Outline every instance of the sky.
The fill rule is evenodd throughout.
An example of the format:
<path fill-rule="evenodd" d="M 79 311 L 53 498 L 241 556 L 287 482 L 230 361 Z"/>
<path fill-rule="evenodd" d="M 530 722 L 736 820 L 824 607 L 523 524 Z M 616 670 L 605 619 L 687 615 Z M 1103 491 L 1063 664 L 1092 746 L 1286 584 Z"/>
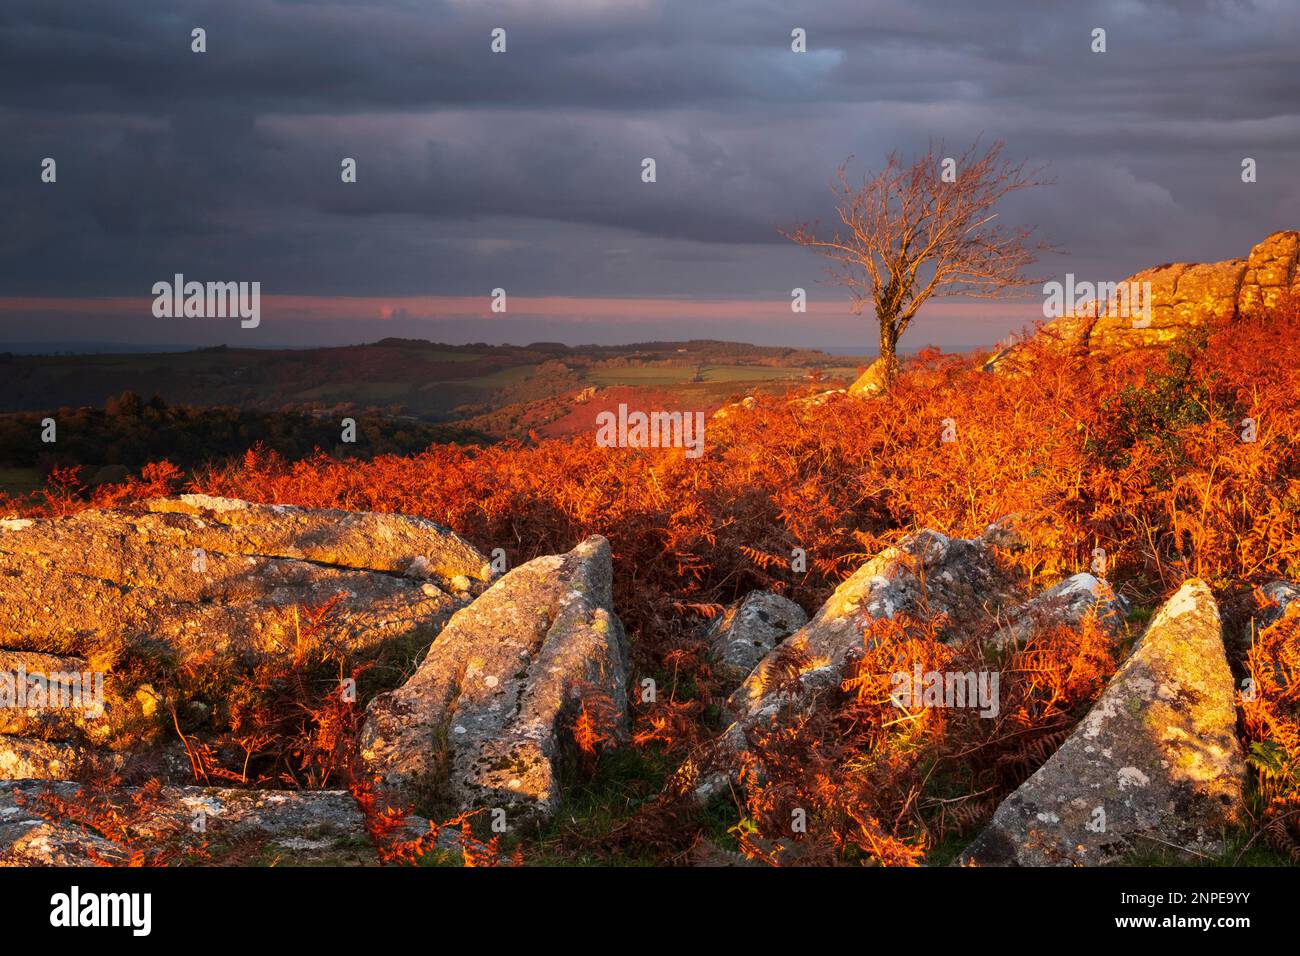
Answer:
<path fill-rule="evenodd" d="M 999 212 L 1061 248 L 1032 271 L 1043 279 L 1117 280 L 1156 263 L 1236 258 L 1273 230 L 1300 227 L 1300 4 L 1293 0 L 772 0 L 213 0 L 4 0 L 0 16 L 0 351 L 52 344 L 317 346 L 411 336 L 455 343 L 561 341 L 571 344 L 706 338 L 869 352 L 876 338 L 871 316 L 857 316 L 816 255 L 785 240 L 777 230 L 834 215 L 829 184 L 839 163 L 861 176 L 895 150 L 907 159 L 941 140 L 953 155 L 976 139 L 1005 141 L 1007 156 L 1046 167 L 1053 184 L 1010 197 Z M 958 349 L 991 344 L 1041 317 L 1041 294 L 1019 302 L 937 300 L 923 309 L 901 346 Z M 154 318 L 152 286 L 179 273 L 188 280 L 260 282 L 261 322 L 255 329 L 225 318 Z M 791 313 L 792 288 L 807 288 L 809 312 Z M 341 182 L 343 158 L 356 159 L 356 183 Z M 494 288 L 506 289 L 506 313 L 490 311 Z M 643 158 L 655 158 L 656 183 L 641 182 Z M 1241 161 L 1256 160 L 1257 182 L 1242 183 Z M 791 51 L 792 29 L 806 31 L 807 53 Z M 206 30 L 206 53 L 191 51 L 193 28 Z M 506 52 L 492 52 L 492 29 L 506 30 Z M 1092 53 L 1094 28 L 1106 29 L 1106 52 Z M 43 159 L 56 159 L 56 182 L 42 182 Z"/>

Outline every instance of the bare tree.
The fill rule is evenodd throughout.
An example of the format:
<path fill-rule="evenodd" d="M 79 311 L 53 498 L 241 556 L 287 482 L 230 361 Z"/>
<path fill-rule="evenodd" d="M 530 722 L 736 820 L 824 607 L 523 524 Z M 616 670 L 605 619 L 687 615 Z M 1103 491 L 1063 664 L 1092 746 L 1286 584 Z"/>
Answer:
<path fill-rule="evenodd" d="M 919 309 L 932 295 L 994 298 L 1039 280 L 1024 277 L 1023 270 L 1036 261 L 1038 252 L 1051 251 L 1051 245 L 1032 241 L 1032 229 L 1003 227 L 992 209 L 1006 194 L 1047 183 L 1035 177 L 1041 170 L 1026 171 L 1024 163 L 1014 164 L 1001 158 L 1003 143 L 999 141 L 981 151 L 978 140 L 951 164 L 946 182 L 942 143 L 907 167 L 892 153 L 880 173 L 869 174 L 860 187 L 850 184 L 846 175 L 847 162 L 839 167 L 833 187 L 841 226 L 828 238 L 818 236 L 818 223 L 804 224 L 780 234 L 831 259 L 830 275 L 851 292 L 854 314 L 873 304 L 879 324 L 881 368 L 886 387 L 897 375 L 897 343 Z"/>

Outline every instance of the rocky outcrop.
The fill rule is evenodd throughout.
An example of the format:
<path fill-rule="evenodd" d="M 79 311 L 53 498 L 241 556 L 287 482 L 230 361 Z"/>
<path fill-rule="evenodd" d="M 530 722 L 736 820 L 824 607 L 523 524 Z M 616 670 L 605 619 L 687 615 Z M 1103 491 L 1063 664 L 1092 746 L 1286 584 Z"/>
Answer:
<path fill-rule="evenodd" d="M 135 510 L 88 510 L 65 517 L 0 521 L 0 779 L 73 777 L 91 767 L 117 765 L 121 755 L 101 750 L 112 742 L 116 752 L 132 744 L 118 732 L 156 714 L 160 698 L 150 687 L 121 686 L 112 664 L 125 656 L 164 662 L 170 668 L 227 657 L 242 667 L 263 657 L 293 654 L 305 612 L 337 599 L 341 610 L 322 639 L 345 656 L 372 651 L 390 641 L 432 639 L 452 614 L 485 588 L 492 571 L 481 554 L 453 532 L 423 518 L 255 504 L 235 500 L 188 495 L 152 501 Z"/>
<path fill-rule="evenodd" d="M 363 651 L 390 639 L 426 636 L 433 646 L 408 684 L 371 702 L 363 731 L 364 758 L 394 796 L 474 808 L 504 808 L 511 826 L 552 814 L 559 803 L 557 777 L 579 714 L 598 744 L 627 738 L 627 641 L 612 605 L 612 558 L 607 540 L 594 536 L 567 554 L 534 559 L 487 588 L 491 570 L 481 555 L 452 532 L 422 519 L 271 506 L 189 495 L 127 511 L 90 511 L 51 520 L 7 520 L 0 528 L 0 624 L 12 649 L 0 652 L 0 781 L 0 823 L 0 860 L 12 863 L 73 864 L 126 861 L 129 848 L 78 827 L 75 815 L 39 814 L 31 801 L 46 783 L 121 769 L 123 754 L 97 749 L 117 720 L 139 720 L 159 708 L 159 694 L 147 685 L 124 688 L 99 670 L 103 648 L 162 648 L 176 667 L 214 652 L 244 657 L 292 652 L 296 611 L 342 595 L 347 609 L 338 639 L 344 651 Z M 148 811 L 132 830 L 143 844 L 159 849 L 183 834 L 194 810 L 205 808 L 224 841 L 260 841 L 270 855 L 329 862 L 373 862 L 357 802 L 346 793 L 245 791 L 168 787 L 157 793 L 118 786 L 106 795 L 138 816 L 143 799 Z M 88 679 L 86 706 L 57 706 L 44 688 L 74 677 Z M 47 783 L 60 801 L 78 792 L 76 783 Z"/>
<path fill-rule="evenodd" d="M 763 591 L 752 591 L 739 603 L 730 607 L 710 624 L 705 635 L 718 675 L 734 687 L 747 677 L 756 665 L 782 641 L 808 621 L 807 614 L 795 603 L 779 595 Z"/>
<path fill-rule="evenodd" d="M 62 739 L 80 735 L 95 742 L 102 742 L 108 737 L 115 715 L 116 701 L 97 685 L 102 679 L 85 659 L 34 652 L 0 650 L 0 734 Z M 73 701 L 73 691 L 83 690 L 88 693 Z M 40 682 L 41 694 L 34 693 L 34 682 Z"/>
<path fill-rule="evenodd" d="M 0 629 L 9 648 L 51 650 L 87 655 L 112 642 L 161 646 L 181 659 L 214 652 L 276 653 L 291 645 L 301 609 L 320 606 L 338 596 L 345 610 L 335 639 L 347 647 L 367 647 L 423 629 L 432 633 L 491 578 L 490 568 L 481 554 L 453 532 L 423 518 L 253 504 L 234 500 L 188 495 L 149 503 L 145 511 L 84 511 L 64 518 L 0 521 Z"/>
<path fill-rule="evenodd" d="M 1123 283 L 1133 290 L 1133 299 L 1125 309 L 1121 298 L 1112 298 L 1109 303 L 1096 304 L 1084 313 L 1098 313 L 1096 320 L 1084 335 L 1089 352 L 1108 353 L 1135 347 L 1156 347 L 1168 345 L 1186 329 L 1217 318 L 1233 318 L 1237 313 L 1236 303 L 1246 263 L 1241 259 L 1212 264 L 1171 264 L 1140 272 Z M 1148 305 L 1143 295 L 1148 283 L 1150 291 L 1150 323 L 1134 318 L 1143 314 Z"/>
<path fill-rule="evenodd" d="M 859 376 L 849 388 L 848 393 L 857 396 L 873 396 L 884 392 L 886 388 L 888 363 L 881 359 L 877 359 Z"/>
<path fill-rule="evenodd" d="M 690 790 L 703 802 L 726 789 L 729 773 L 714 766 L 719 758 L 728 765 L 746 748 L 749 731 L 768 724 L 786 710 L 802 711 L 813 706 L 819 696 L 839 686 L 861 655 L 865 633 L 874 619 L 891 618 L 900 612 L 946 614 L 950 633 L 957 634 L 969 627 L 984 627 L 995 618 L 1002 604 L 1012 604 L 1016 596 L 1015 575 L 999 563 L 997 547 L 1009 543 L 1005 526 L 991 525 L 983 539 L 954 539 L 930 530 L 920 531 L 884 550 L 842 583 L 811 620 L 766 655 L 727 700 L 726 712 L 733 721 L 705 756 L 695 755 L 680 769 L 675 784 Z M 789 667 L 792 661 L 801 661 L 795 681 L 774 686 L 769 677 L 776 668 Z"/>
<path fill-rule="evenodd" d="M 942 637 L 949 641 L 972 636 L 996 646 L 1022 642 L 1041 629 L 1057 627 L 1074 628 L 1094 610 L 1100 623 L 1115 635 L 1123 629 L 1123 605 L 1105 583 L 1087 574 L 1077 575 L 1027 601 L 1019 576 L 999 555 L 1022 547 L 1012 516 L 990 525 L 979 539 L 954 539 L 930 530 L 919 531 L 880 553 L 844 582 L 808 623 L 780 644 L 759 663 L 726 702 L 732 724 L 704 753 L 690 757 L 673 782 L 704 802 L 725 788 L 729 776 L 716 763 L 731 764 L 746 747 L 749 733 L 790 712 L 811 709 L 821 695 L 840 686 L 860 656 L 872 621 L 904 614 L 943 620 Z M 772 682 L 769 675 L 779 668 L 790 668 L 792 661 L 801 661 L 795 681 Z"/>
<path fill-rule="evenodd" d="M 1238 298 L 1238 313 L 1250 318 L 1277 305 L 1286 293 L 1300 294 L 1300 272 L 1297 268 L 1297 260 L 1300 253 L 1300 232 L 1285 231 L 1273 234 L 1253 249 L 1246 263 Z"/>
<path fill-rule="evenodd" d="M 196 525 L 181 525 L 191 546 L 228 553 L 299 559 L 326 566 L 414 576 L 433 580 L 447 590 L 463 590 L 466 579 L 485 581 L 492 575 L 478 551 L 449 529 L 425 518 L 385 513 L 259 504 L 203 495 L 182 495 L 177 498 L 153 500 L 146 505 L 151 513 L 187 515 L 202 520 Z"/>
<path fill-rule="evenodd" d="M 711 417 L 714 420 L 723 420 L 752 409 L 757 403 L 757 399 L 752 395 L 748 395 L 737 402 L 724 405 L 715 411 Z"/>
<path fill-rule="evenodd" d="M 192 787 L 164 787 L 154 793 L 127 787 L 87 795 L 78 784 L 25 782 L 0 786 L 0 865 L 81 866 L 128 863 L 134 849 L 157 854 L 169 851 L 179 854 L 170 862 L 186 862 L 185 852 L 206 843 L 201 852 L 219 858 L 223 852 L 237 852 L 239 863 L 262 865 L 373 865 L 379 863 L 357 803 L 346 791 L 262 791 Z M 112 841 L 68 818 L 67 807 L 96 808 L 104 818 L 110 808 L 131 821 L 129 841 Z M 428 830 L 427 822 L 411 816 L 405 823 L 411 837 Z"/>
<path fill-rule="evenodd" d="M 386 790 L 422 807 L 496 808 L 505 809 L 511 826 L 551 816 L 559 805 L 558 774 L 567 732 L 585 701 L 613 738 L 627 734 L 627 647 L 623 628 L 612 607 L 610 546 L 605 538 L 592 536 L 566 555 L 539 557 L 507 573 L 471 605 L 454 615 L 406 685 L 371 702 L 362 734 L 362 757 Z"/>
<path fill-rule="evenodd" d="M 798 703 L 840 683 L 863 647 L 863 636 L 873 619 L 894 617 L 898 613 L 945 615 L 949 632 L 955 635 L 988 624 L 1000 608 L 1016 601 L 1015 576 L 998 562 L 995 548 L 985 539 L 954 539 L 927 529 L 911 535 L 879 554 L 842 583 L 812 619 L 762 660 L 729 699 L 727 706 L 741 724 L 770 716 L 792 703 Z M 769 687 L 768 673 L 780 654 L 788 659 L 792 652 L 805 660 L 794 701 Z"/>
<path fill-rule="evenodd" d="M 64 742 L 55 742 L 10 735 L 0 735 L 0 780 L 44 779 L 60 780 L 73 778 L 86 767 L 88 754 L 80 747 Z"/>
<path fill-rule="evenodd" d="M 1042 326 L 1037 342 L 1083 355 L 1103 358 L 1132 349 L 1166 346 L 1187 330 L 1215 319 L 1251 318 L 1276 305 L 1289 293 L 1300 297 L 1300 231 L 1275 232 L 1253 248 L 1248 258 L 1205 264 L 1169 263 L 1137 273 L 1116 286 L 1134 289 L 1137 297 L 1127 303 L 1121 295 L 1108 294 Z M 1032 355 L 1023 342 L 1000 351 L 985 364 L 987 370 L 1022 372 Z M 1147 282 L 1150 290 L 1149 304 L 1140 292 Z M 1150 304 L 1149 323 L 1144 309 Z"/>
<path fill-rule="evenodd" d="M 963 853 L 958 862 L 970 865 L 1100 865 L 1119 861 L 1133 852 L 1177 852 L 1205 860 L 1221 850 L 1221 830 L 1241 820 L 1245 765 L 1236 735 L 1233 679 L 1226 660 L 1217 605 L 1207 585 L 1194 579 L 1184 584 L 1157 612 L 1142 639 L 1079 726 L 1052 757 L 998 807 L 990 824 Z"/>
<path fill-rule="evenodd" d="M 815 393 L 802 398 L 795 399 L 790 402 L 791 407 L 805 412 L 819 408 L 846 394 L 848 390 L 843 388 L 836 388 Z"/>

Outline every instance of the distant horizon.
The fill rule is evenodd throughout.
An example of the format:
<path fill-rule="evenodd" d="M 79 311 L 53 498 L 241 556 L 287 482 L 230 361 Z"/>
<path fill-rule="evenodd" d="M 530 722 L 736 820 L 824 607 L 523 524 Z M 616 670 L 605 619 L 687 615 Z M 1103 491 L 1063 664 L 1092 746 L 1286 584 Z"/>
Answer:
<path fill-rule="evenodd" d="M 875 358 L 879 348 L 862 350 L 836 346 L 819 347 L 785 344 L 767 345 L 736 339 L 703 338 L 644 340 L 605 344 L 588 342 L 570 343 L 551 340 L 536 340 L 528 342 L 480 342 L 452 343 L 434 339 L 386 336 L 378 339 L 337 344 L 286 344 L 264 343 L 257 344 L 221 343 L 214 345 L 194 345 L 171 343 L 74 342 L 27 342 L 3 343 L 0 353 L 26 357 L 69 355 L 136 355 L 185 353 L 222 348 L 259 351 L 308 351 L 318 349 L 339 349 L 375 346 L 390 340 L 411 341 L 438 347 L 467 348 L 481 345 L 492 348 L 527 348 L 545 345 L 561 345 L 574 351 L 586 348 L 633 348 L 638 346 L 706 343 L 821 352 L 831 356 Z M 925 346 L 901 350 L 903 354 L 913 354 Z"/>
<path fill-rule="evenodd" d="M 836 301 L 811 288 L 806 313 L 793 313 L 788 300 L 756 300 L 536 297 L 510 298 L 507 314 L 492 314 L 488 297 L 327 297 L 263 295 L 262 320 L 257 328 L 241 328 L 238 319 L 153 318 L 144 298 L 0 297 L 0 352 L 168 352 L 210 347 L 300 349 L 368 344 L 386 338 L 404 338 L 458 345 L 477 343 L 496 345 L 555 342 L 570 346 L 622 346 L 655 341 L 714 340 L 768 347 L 804 348 L 866 356 L 878 354 L 878 332 L 871 314 L 854 315 L 846 301 Z M 1009 299 L 988 301 L 941 300 L 927 303 L 900 345 L 906 352 L 937 344 L 951 353 L 992 346 L 1044 319 L 1041 302 Z"/>
<path fill-rule="evenodd" d="M 281 343 L 269 342 L 246 344 L 235 342 L 200 345 L 158 342 L 130 343 L 109 341 L 81 342 L 26 342 L 0 343 L 0 354 L 27 357 L 70 355 L 124 355 L 177 354 L 219 349 L 262 351 L 303 351 L 370 347 L 392 340 L 416 342 L 432 346 L 455 348 L 485 347 L 526 349 L 544 345 L 559 345 L 575 351 L 587 348 L 621 349 L 641 346 L 704 343 L 817 352 L 836 357 L 877 358 L 879 347 L 858 349 L 850 346 L 820 346 L 783 343 L 760 343 L 734 338 L 689 338 L 651 339 L 606 343 L 547 340 L 488 342 L 482 341 L 452 342 L 420 337 L 389 335 L 370 340 L 322 344 Z M 899 355 L 912 356 L 935 343 L 928 343 L 900 348 Z M 996 345 L 996 343 L 944 350 L 949 353 L 959 354 Z"/>

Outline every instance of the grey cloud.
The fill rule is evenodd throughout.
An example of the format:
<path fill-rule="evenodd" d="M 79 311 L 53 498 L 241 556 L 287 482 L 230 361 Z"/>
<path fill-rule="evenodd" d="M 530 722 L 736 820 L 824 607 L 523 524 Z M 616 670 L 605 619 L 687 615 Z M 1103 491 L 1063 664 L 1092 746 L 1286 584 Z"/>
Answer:
<path fill-rule="evenodd" d="M 1289 0 L 1054 3 L 952 0 L 746 2 L 554 0 L 526 2 L 274 2 L 270 0 L 151 0 L 91 5 L 64 0 L 8 0 L 0 10 L 0 193 L 8 227 L 0 238 L 0 294 L 123 294 L 179 269 L 237 278 L 255 273 L 281 292 L 324 294 L 480 294 L 486 284 L 565 295 L 770 296 L 821 276 L 813 256 L 784 244 L 773 227 L 831 215 L 827 183 L 836 165 L 851 152 L 862 170 L 896 147 L 906 155 L 939 138 L 956 147 L 979 135 L 1007 140 L 1009 155 L 1051 164 L 1057 185 L 1017 199 L 1006 212 L 1033 224 L 1073 254 L 1048 266 L 1117 277 L 1159 260 L 1235 256 L 1272 229 L 1300 226 L 1300 192 L 1294 170 L 1300 139 L 1296 61 L 1300 7 Z M 187 50 L 191 25 L 208 28 L 210 53 L 200 58 Z M 360 182 L 343 188 L 337 166 L 344 154 L 360 160 Z M 807 28 L 811 52 L 797 57 L 787 47 L 791 26 Z M 509 30 L 509 54 L 488 52 L 488 31 L 499 24 Z M 58 187 L 37 182 L 39 159 L 60 159 Z M 1260 183 L 1244 186 L 1237 171 L 1246 154 L 1260 161 Z M 1107 28 L 1109 53 L 1087 51 L 1092 27 Z M 639 182 L 641 157 L 657 158 L 659 183 Z"/>

